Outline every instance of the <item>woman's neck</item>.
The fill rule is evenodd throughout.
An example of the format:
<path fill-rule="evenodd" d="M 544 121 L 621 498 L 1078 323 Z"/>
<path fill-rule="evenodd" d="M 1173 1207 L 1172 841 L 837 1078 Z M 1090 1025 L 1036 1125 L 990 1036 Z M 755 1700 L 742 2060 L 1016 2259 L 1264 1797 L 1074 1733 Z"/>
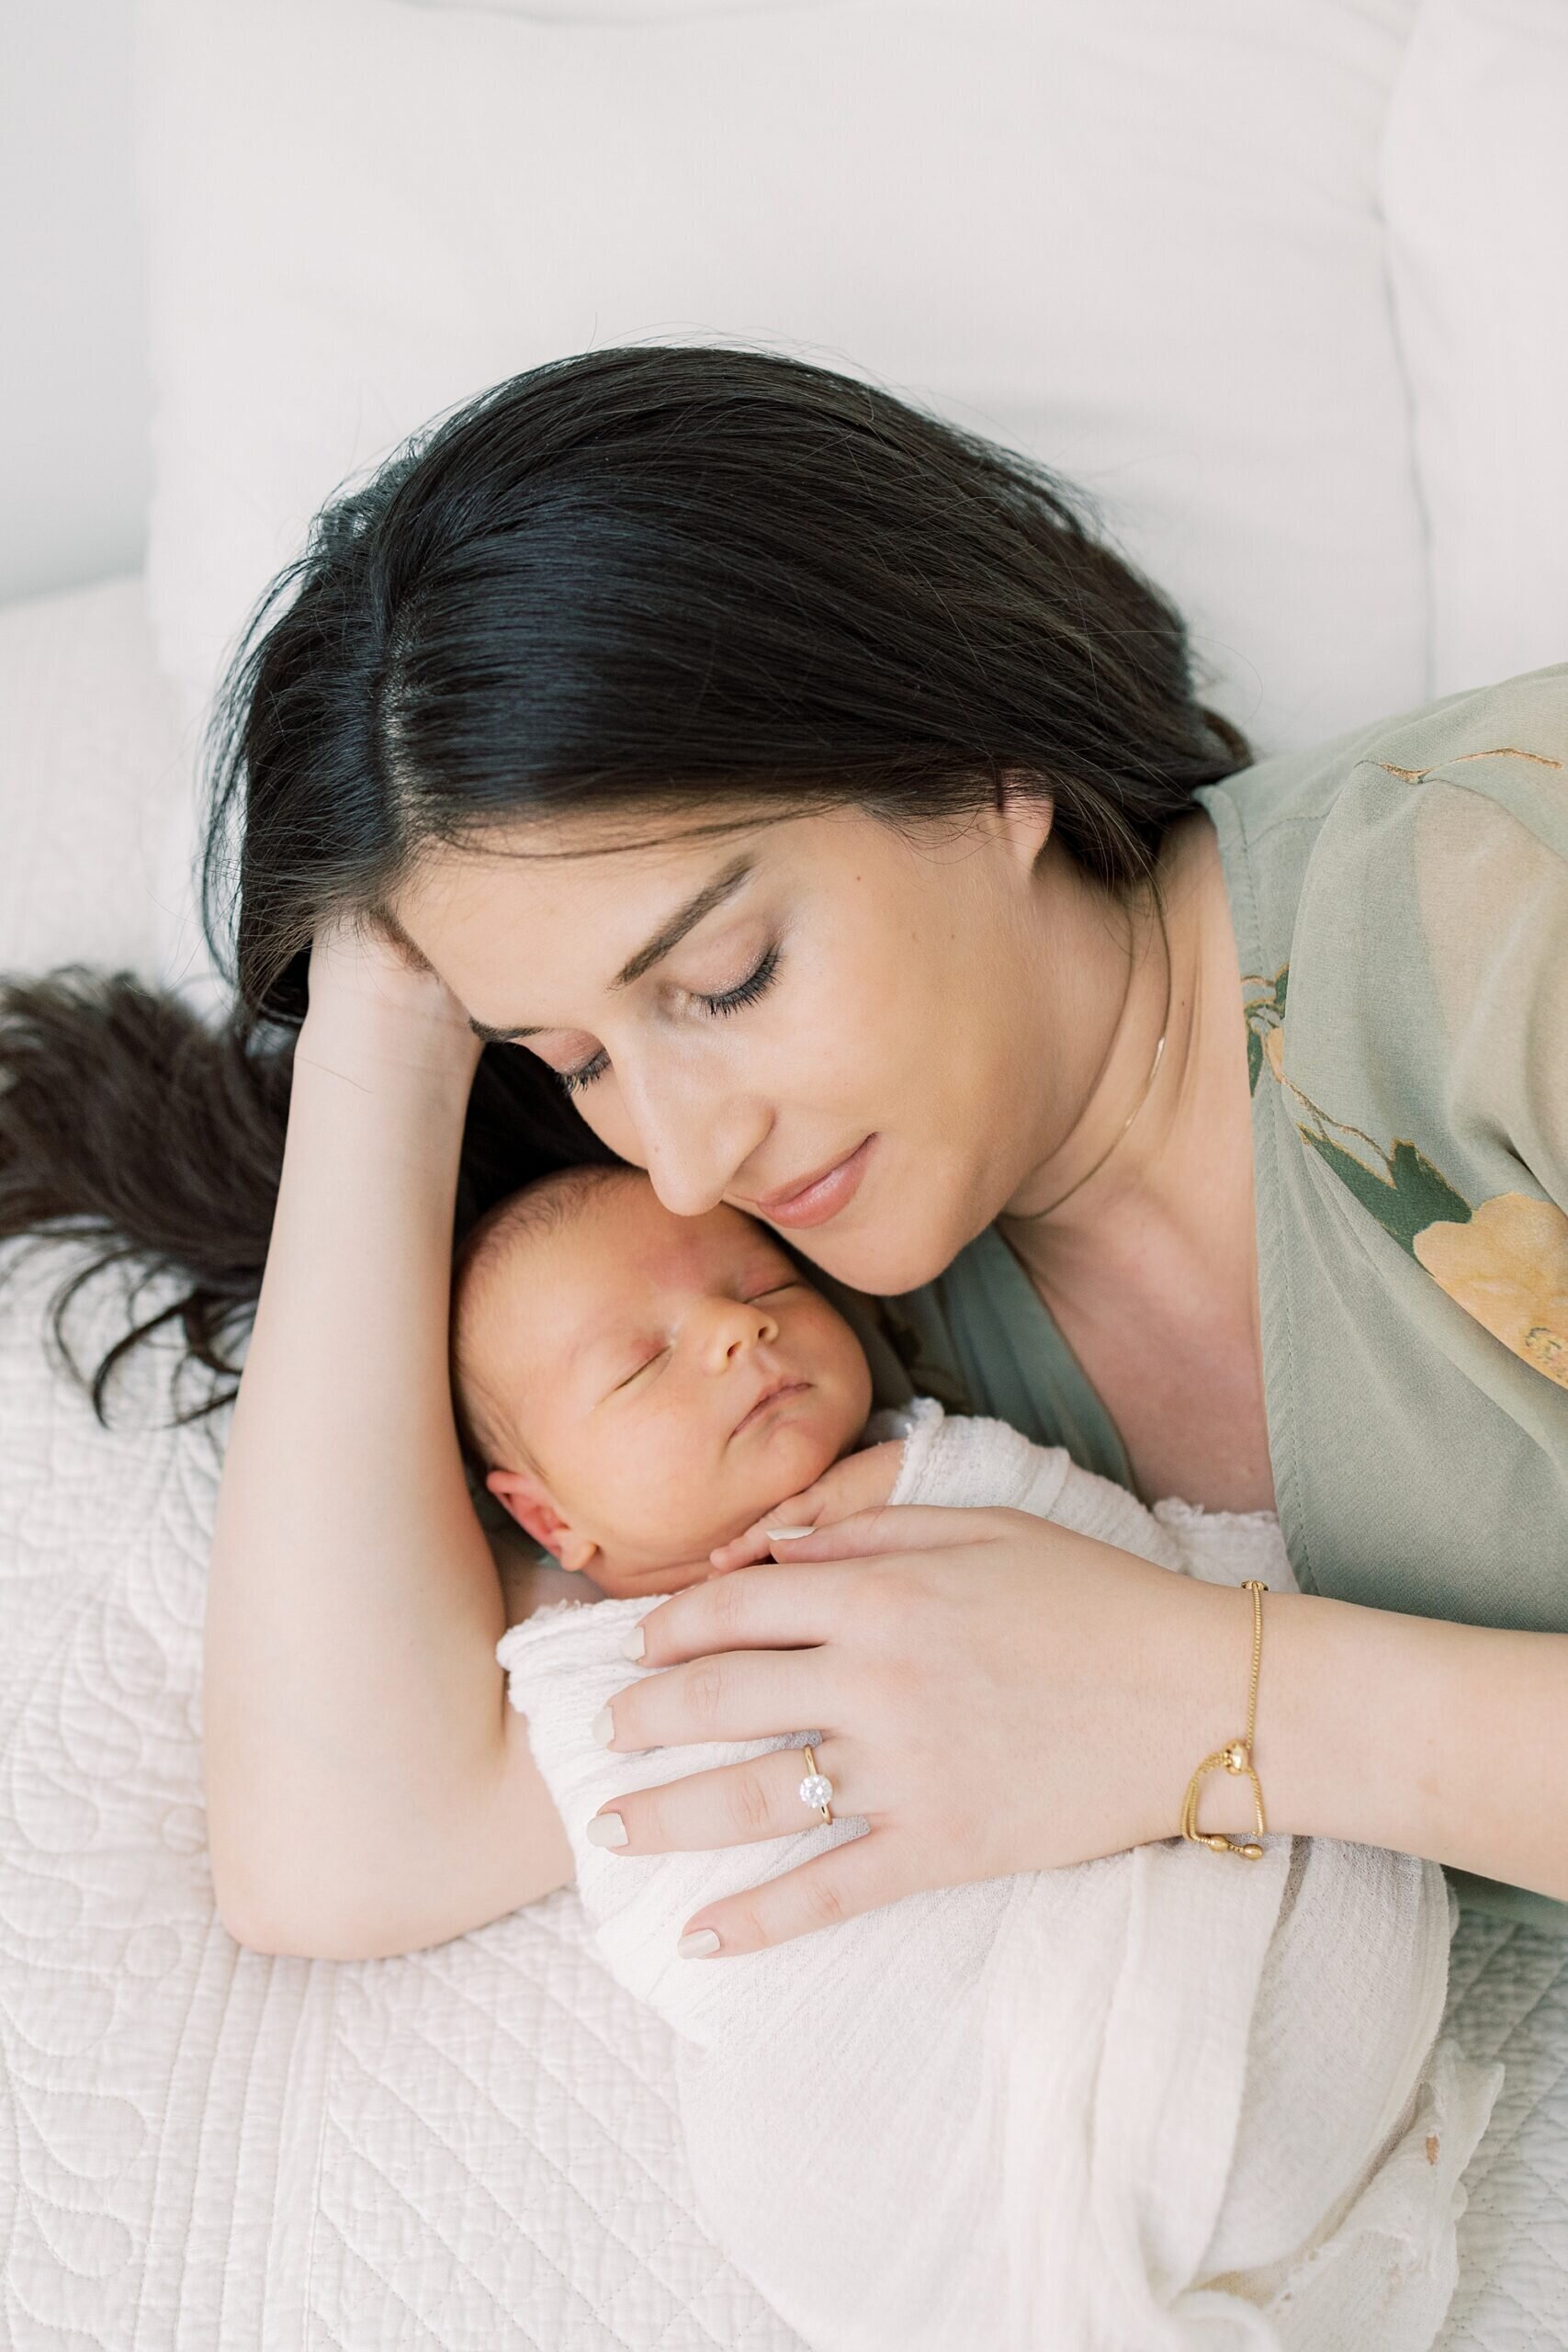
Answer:
<path fill-rule="evenodd" d="M 1134 916 L 1122 1007 L 1082 1112 L 1066 1138 L 1030 1171 L 999 1215 L 1006 1238 L 1027 1269 L 1046 1288 L 1091 1264 L 1100 1273 L 1141 1258 L 1156 1239 L 1190 1261 L 1226 1263 L 1234 1214 L 1251 1201 L 1250 1125 L 1236 953 L 1216 837 L 1205 812 L 1195 810 L 1171 829 L 1159 868 L 1165 894 L 1164 936 L 1151 899 L 1144 899 Z"/>

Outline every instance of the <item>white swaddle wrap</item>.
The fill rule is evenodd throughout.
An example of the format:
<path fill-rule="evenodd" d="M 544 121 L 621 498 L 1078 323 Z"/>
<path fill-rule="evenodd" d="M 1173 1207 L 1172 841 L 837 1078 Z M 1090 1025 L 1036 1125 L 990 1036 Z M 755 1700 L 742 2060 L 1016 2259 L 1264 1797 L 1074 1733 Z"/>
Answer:
<path fill-rule="evenodd" d="M 1217 1856 L 1178 1837 L 1069 1867 L 925 1892 L 758 1953 L 690 1961 L 674 1951 L 683 1923 L 700 1905 L 773 1877 L 867 1826 L 853 1815 L 743 1847 L 637 1857 L 588 1845 L 583 1825 L 614 1796 L 820 1736 L 819 1733 L 611 1754 L 592 1737 L 598 1708 L 642 1672 L 618 1647 L 657 1598 L 548 1607 L 504 1634 L 496 1652 L 577 1858 L 578 1884 L 606 1966 L 672 2026 L 694 2190 L 704 2225 L 816 2352 L 1156 2352 L 1156 2347 L 1273 2347 L 1275 2352 L 1426 2352 L 1453 2293 L 1462 2174 L 1503 2079 L 1436 2040 L 1446 1997 L 1452 1901 L 1438 1865 L 1371 1847 L 1270 1834 L 1259 1862 Z M 908 1434 L 893 1501 L 1021 1508 L 1207 1581 L 1297 1589 L 1273 1515 L 1208 1515 L 1176 1502 L 1147 1510 L 1123 1490 L 992 1420 L 953 1419 L 923 1400 L 872 1434 Z"/>

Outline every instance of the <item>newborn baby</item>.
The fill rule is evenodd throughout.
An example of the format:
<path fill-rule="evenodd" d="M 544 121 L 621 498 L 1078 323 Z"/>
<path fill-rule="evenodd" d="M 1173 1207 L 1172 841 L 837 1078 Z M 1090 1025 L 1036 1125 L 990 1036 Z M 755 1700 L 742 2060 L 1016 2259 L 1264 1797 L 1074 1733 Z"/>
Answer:
<path fill-rule="evenodd" d="M 763 1227 L 727 1205 L 688 1219 L 666 1212 L 642 1171 L 587 1167 L 541 1180 L 497 1204 L 467 1238 L 455 1266 L 451 1345 L 454 1396 L 470 1444 L 490 1464 L 486 1487 L 564 1570 L 587 1573 L 599 1596 L 660 1594 L 768 1554 L 761 1524 L 782 1502 L 832 1473 L 801 1511 L 833 1519 L 887 1498 L 898 1467 L 898 1445 L 862 1448 L 872 1396 L 871 1375 L 858 1338 Z"/>
<path fill-rule="evenodd" d="M 770 1878 L 867 1826 L 851 1815 L 748 1846 L 619 1857 L 587 1838 L 587 1822 L 616 1795 L 822 1736 L 819 1733 L 612 1755 L 592 1735 L 596 1711 L 637 1676 L 620 1643 L 660 1595 L 764 1555 L 766 1526 L 826 1522 L 880 1500 L 1022 1509 L 1190 1576 L 1296 1589 L 1272 1514 L 1206 1514 L 1172 1500 L 1154 1509 L 995 1420 L 949 1416 L 931 1398 L 868 1421 L 873 1383 L 857 1338 L 764 1228 L 726 1206 L 689 1220 L 668 1214 L 639 1170 L 580 1169 L 525 1186 L 477 1227 L 456 1263 L 451 1340 L 455 1401 L 492 1493 L 585 1590 L 507 1629 L 496 1651 L 578 1860 L 578 1891 L 605 1966 L 669 2023 L 694 2199 L 708 2232 L 817 2352 L 947 2352 L 956 2343 L 1114 2352 L 1188 2346 L 1425 2352 L 1453 2292 L 1461 2175 L 1502 2080 L 1439 2041 L 1454 1906 L 1435 1863 L 1338 1841 L 1269 1836 L 1257 1862 L 1213 1856 L 1173 1837 L 1073 1867 L 930 1891 L 761 1952 L 694 1962 L 674 1953 L 682 1921 L 702 1904 Z"/>

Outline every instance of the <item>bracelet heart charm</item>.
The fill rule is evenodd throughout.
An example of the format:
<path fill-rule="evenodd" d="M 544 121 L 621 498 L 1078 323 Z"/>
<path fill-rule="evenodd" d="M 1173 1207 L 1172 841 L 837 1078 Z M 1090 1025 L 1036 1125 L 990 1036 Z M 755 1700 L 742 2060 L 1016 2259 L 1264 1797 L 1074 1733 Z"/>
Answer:
<path fill-rule="evenodd" d="M 1263 1859 L 1263 1847 L 1252 1840 L 1237 1844 L 1223 1833 L 1203 1833 L 1197 1827 L 1198 1786 L 1204 1774 L 1220 1769 L 1235 1774 L 1245 1772 L 1252 1783 L 1258 1836 L 1268 1835 L 1260 1783 L 1251 1765 L 1247 1742 L 1235 1740 L 1204 1758 L 1193 1773 L 1188 1784 L 1181 1812 L 1180 1835 L 1216 1852 L 1231 1852 L 1248 1860 Z"/>

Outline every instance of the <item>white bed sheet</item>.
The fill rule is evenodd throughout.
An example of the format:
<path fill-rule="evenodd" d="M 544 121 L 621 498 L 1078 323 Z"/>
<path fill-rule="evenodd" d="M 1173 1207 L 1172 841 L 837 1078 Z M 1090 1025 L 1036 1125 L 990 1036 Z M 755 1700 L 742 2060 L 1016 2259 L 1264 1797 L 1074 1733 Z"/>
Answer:
<path fill-rule="evenodd" d="M 202 1588 L 229 1412 L 170 1430 L 173 1342 L 163 1337 L 121 1375 L 107 1431 L 43 1347 L 42 1309 L 76 1253 L 64 1240 L 27 1256 L 7 1246 L 0 1301 L 0 2342 L 20 2352 L 319 2352 L 373 2345 L 457 2352 L 797 2352 L 798 2341 L 710 2243 L 694 2213 L 672 2107 L 667 2032 L 598 1967 L 570 1890 L 441 1948 L 392 1961 L 342 1964 L 258 1955 L 233 1944 L 211 1907 L 198 1749 Z M 136 664 L 145 642 L 139 583 L 128 581 L 0 616 L 0 968 L 17 960 L 4 921 L 50 893 L 52 931 L 31 930 L 32 954 L 135 956 L 142 927 L 94 860 L 99 842 L 126 845 L 129 795 L 183 790 L 162 707 Z M 1491 2125 L 1467 2173 L 1458 2286 L 1443 2352 L 1523 2352 L 1568 2346 L 1568 1942 L 1493 1916 L 1465 1913 L 1453 1948 L 1449 2023 L 1466 2049 L 1506 2067 Z M 124 1327 L 121 1277 L 111 1274 L 72 1327 L 86 1366 Z M 60 914 L 61 877 L 79 876 L 89 931 L 78 939 Z"/>

